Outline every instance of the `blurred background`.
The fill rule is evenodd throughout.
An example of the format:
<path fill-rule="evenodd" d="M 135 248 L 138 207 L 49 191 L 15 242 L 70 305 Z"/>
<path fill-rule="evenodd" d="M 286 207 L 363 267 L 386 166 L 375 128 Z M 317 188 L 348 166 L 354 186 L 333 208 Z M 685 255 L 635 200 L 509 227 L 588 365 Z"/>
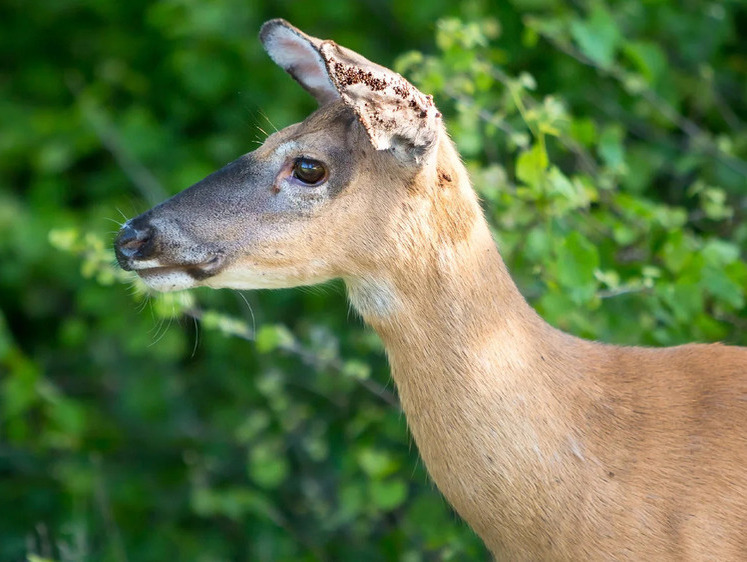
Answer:
<path fill-rule="evenodd" d="M 522 291 L 548 321 L 581 336 L 624 344 L 671 345 L 693 340 L 747 345 L 747 222 L 747 4 L 737 0 L 624 0 L 563 2 L 559 0 L 305 2 L 244 0 L 4 1 L 0 8 L 0 561 L 319 560 L 488 560 L 480 541 L 461 523 L 430 484 L 408 435 L 379 341 L 348 309 L 341 283 L 310 290 L 245 292 L 199 290 L 177 295 L 148 295 L 137 281 L 115 268 L 110 245 L 120 223 L 259 145 L 268 133 L 302 119 L 315 108 L 313 100 L 263 53 L 256 34 L 263 20 L 283 16 L 312 35 L 334 40 L 402 73 L 436 99 L 471 173 L 503 253 Z"/>

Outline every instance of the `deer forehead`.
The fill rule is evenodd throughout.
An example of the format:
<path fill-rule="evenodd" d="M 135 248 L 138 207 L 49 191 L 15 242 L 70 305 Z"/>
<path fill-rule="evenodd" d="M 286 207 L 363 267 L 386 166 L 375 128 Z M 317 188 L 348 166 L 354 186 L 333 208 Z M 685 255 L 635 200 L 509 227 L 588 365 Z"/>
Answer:
<path fill-rule="evenodd" d="M 265 158 L 272 156 L 281 157 L 298 154 L 311 150 L 321 154 L 333 151 L 334 148 L 345 148 L 349 150 L 356 146 L 360 146 L 361 135 L 355 114 L 341 102 L 334 102 L 315 111 L 302 122 L 291 125 L 269 136 L 256 153 Z"/>

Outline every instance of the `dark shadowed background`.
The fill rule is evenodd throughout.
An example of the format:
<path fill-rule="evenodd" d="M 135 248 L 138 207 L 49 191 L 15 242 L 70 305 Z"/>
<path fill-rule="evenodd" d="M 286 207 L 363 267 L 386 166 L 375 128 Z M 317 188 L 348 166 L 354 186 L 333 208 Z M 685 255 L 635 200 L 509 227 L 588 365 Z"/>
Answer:
<path fill-rule="evenodd" d="M 401 72 L 436 99 L 475 181 L 502 252 L 524 294 L 552 324 L 586 337 L 627 344 L 670 345 L 692 340 L 747 344 L 747 222 L 747 6 L 738 0 L 563 2 L 558 0 L 305 2 L 241 0 L 137 0 L 127 1 L 5 0 L 0 8 L 0 560 L 108 561 L 222 560 L 488 560 L 484 548 L 436 493 L 411 445 L 379 341 L 349 310 L 340 282 L 318 289 L 247 293 L 201 290 L 186 294 L 147 296 L 140 284 L 114 267 L 110 243 L 120 223 L 258 145 L 268 132 L 304 118 L 314 107 L 313 100 L 263 53 L 256 33 L 264 20 L 282 16 L 314 36 L 333 39 Z"/>

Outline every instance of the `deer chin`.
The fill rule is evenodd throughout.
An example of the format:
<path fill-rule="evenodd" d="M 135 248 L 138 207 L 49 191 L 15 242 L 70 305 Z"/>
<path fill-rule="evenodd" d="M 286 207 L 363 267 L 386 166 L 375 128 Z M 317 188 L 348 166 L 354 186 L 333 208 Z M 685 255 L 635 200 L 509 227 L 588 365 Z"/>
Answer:
<path fill-rule="evenodd" d="M 306 269 L 289 266 L 272 266 L 255 264 L 249 265 L 245 263 L 236 263 L 225 268 L 216 274 L 200 281 L 199 285 L 217 289 L 224 288 L 242 290 L 271 289 L 291 288 L 295 287 L 313 285 L 329 281 L 332 277 L 328 276 L 310 274 Z"/>
<path fill-rule="evenodd" d="M 190 289 L 198 286 L 199 282 L 184 268 L 178 267 L 156 267 L 145 269 L 137 270 L 137 274 L 149 288 L 159 292 L 170 292 Z"/>
<path fill-rule="evenodd" d="M 217 274 L 223 266 L 223 258 L 219 254 L 205 262 L 196 264 L 161 265 L 158 260 L 151 260 L 136 262 L 128 264 L 130 269 L 135 271 L 148 287 L 159 292 L 169 292 L 190 289 L 203 285 L 205 280 Z"/>

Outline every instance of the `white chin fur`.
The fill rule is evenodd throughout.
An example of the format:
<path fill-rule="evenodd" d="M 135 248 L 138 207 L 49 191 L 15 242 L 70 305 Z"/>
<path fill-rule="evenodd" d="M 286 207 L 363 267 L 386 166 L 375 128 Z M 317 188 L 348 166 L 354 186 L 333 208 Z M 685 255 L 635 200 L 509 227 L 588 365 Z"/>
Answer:
<path fill-rule="evenodd" d="M 147 272 L 139 272 L 142 279 L 151 289 L 162 292 L 168 292 L 189 289 L 197 286 L 197 282 L 188 273 L 178 270 L 168 270 L 160 271 L 156 270 Z"/>

